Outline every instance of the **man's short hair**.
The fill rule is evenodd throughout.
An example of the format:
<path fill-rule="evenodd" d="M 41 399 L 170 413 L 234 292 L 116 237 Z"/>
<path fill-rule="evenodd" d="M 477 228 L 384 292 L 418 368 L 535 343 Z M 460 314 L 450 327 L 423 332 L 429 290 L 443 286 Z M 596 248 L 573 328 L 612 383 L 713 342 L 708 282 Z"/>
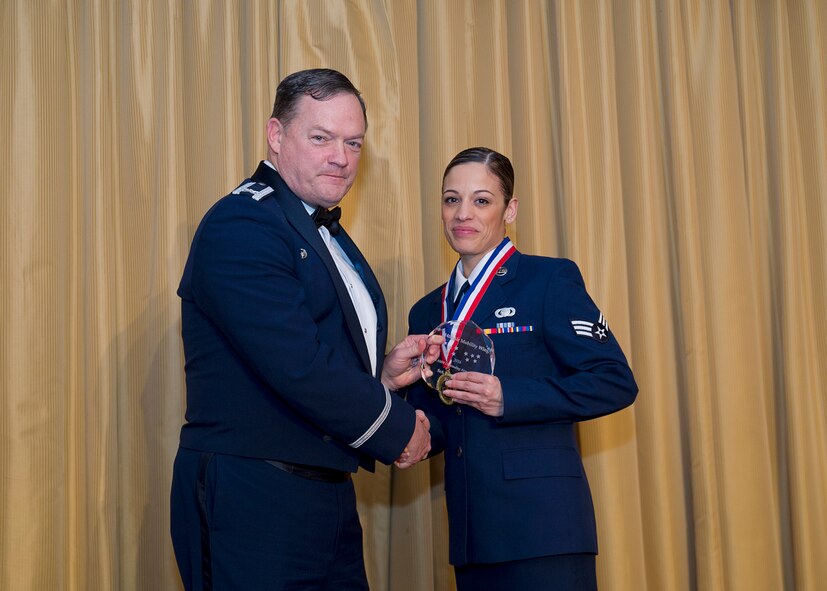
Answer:
<path fill-rule="evenodd" d="M 367 128 L 366 106 L 359 91 L 345 75 L 335 70 L 329 69 L 307 69 L 290 74 L 281 81 L 277 88 L 272 117 L 278 119 L 284 126 L 288 125 L 295 116 L 299 99 L 306 94 L 316 100 L 323 101 L 343 93 L 347 93 L 356 96 L 361 106 Z"/>

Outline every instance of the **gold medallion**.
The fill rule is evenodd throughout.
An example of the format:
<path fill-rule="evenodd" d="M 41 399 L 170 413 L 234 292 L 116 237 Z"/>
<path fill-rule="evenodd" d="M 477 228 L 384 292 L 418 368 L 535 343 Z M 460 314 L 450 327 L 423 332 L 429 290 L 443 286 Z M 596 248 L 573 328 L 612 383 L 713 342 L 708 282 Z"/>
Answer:
<path fill-rule="evenodd" d="M 452 377 L 452 373 L 446 369 L 445 373 L 442 374 L 438 379 L 436 386 L 440 400 L 447 405 L 451 405 L 455 403 L 455 401 L 449 397 L 448 397 L 443 394 L 443 390 L 445 389 L 445 382 Z"/>

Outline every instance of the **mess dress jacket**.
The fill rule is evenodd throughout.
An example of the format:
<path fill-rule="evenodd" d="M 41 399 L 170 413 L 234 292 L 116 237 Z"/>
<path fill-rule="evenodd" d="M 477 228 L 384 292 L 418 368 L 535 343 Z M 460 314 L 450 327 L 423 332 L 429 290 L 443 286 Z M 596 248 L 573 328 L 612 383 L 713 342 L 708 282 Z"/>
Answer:
<path fill-rule="evenodd" d="M 446 406 L 439 401 L 435 391 L 420 382 L 408 389 L 408 399 L 415 407 L 424 409 L 431 419 L 432 453 L 445 452 L 445 490 L 449 521 L 449 560 L 455 566 L 516 560 L 569 553 L 598 553 L 593 503 L 576 440 L 574 423 L 612 413 L 633 403 L 638 389 L 624 354 L 586 290 L 579 269 L 571 260 L 529 256 L 514 252 L 494 278 L 471 317 L 481 328 L 514 330 L 491 335 L 496 358 L 494 373 L 501 382 L 504 401 L 503 417 L 493 418 L 465 405 Z M 442 286 L 418 301 L 409 312 L 410 333 L 427 333 L 441 322 Z"/>
<path fill-rule="evenodd" d="M 375 458 L 388 464 L 398 457 L 413 432 L 416 413 L 401 397 L 390 393 L 372 373 L 367 348 L 355 308 L 328 249 L 300 200 L 293 194 L 276 171 L 262 162 L 253 176 L 215 204 L 204 217 L 195 234 L 178 292 L 181 299 L 187 397 L 186 421 L 180 433 L 181 448 L 290 462 L 353 472 L 361 466 L 372 471 Z M 337 239 L 360 274 L 375 304 L 378 323 L 376 343 L 377 373 L 381 371 L 387 334 L 387 310 L 380 286 L 361 253 L 342 228 Z"/>

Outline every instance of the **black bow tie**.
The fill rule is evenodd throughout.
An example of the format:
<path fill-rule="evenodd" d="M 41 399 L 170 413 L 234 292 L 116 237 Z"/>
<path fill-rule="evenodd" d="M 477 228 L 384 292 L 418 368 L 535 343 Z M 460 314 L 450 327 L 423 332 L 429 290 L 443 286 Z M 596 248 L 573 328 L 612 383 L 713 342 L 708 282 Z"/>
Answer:
<path fill-rule="evenodd" d="M 339 233 L 340 227 L 339 222 L 341 215 L 341 208 L 337 206 L 329 210 L 322 207 L 317 208 L 315 212 L 311 216 L 315 223 L 317 228 L 323 225 L 328 228 L 329 233 L 333 236 L 335 236 Z"/>

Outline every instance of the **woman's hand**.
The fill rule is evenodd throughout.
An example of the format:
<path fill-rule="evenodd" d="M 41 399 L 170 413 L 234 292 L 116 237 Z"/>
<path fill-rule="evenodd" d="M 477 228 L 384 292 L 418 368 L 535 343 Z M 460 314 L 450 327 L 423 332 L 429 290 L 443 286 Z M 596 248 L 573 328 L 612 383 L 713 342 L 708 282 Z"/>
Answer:
<path fill-rule="evenodd" d="M 453 375 L 445 383 L 444 395 L 458 403 L 472 406 L 484 414 L 494 417 L 503 416 L 503 394 L 500 381 L 496 376 L 477 372 L 462 372 Z"/>

